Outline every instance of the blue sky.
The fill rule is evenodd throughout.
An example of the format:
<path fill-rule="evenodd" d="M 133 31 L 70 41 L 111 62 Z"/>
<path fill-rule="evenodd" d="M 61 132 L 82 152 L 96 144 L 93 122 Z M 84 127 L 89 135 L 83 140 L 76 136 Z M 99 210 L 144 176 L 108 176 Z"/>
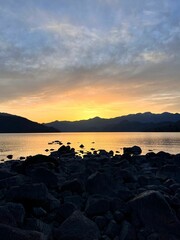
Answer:
<path fill-rule="evenodd" d="M 160 112 L 164 111 L 179 112 L 180 106 L 180 26 L 180 1 L 176 0 L 58 0 L 52 1 L 48 0 L 0 0 L 0 107 L 1 111 L 16 113 L 42 121 L 50 120 L 54 117 L 61 119 L 76 119 L 92 117 L 98 115 L 105 117 L 117 116 L 128 113 L 145 111 Z M 27 108 L 33 107 L 33 115 Z M 46 118 L 47 111 L 52 117 Z M 38 116 L 40 109 L 42 118 Z"/>

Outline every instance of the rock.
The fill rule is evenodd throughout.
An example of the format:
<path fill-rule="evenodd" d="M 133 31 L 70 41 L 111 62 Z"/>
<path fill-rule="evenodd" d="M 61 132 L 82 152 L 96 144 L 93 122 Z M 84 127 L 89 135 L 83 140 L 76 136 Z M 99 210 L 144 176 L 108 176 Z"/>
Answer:
<path fill-rule="evenodd" d="M 100 230 L 102 230 L 107 226 L 107 222 L 108 222 L 106 218 L 103 216 L 97 216 L 94 218 L 94 222 L 96 223 Z"/>
<path fill-rule="evenodd" d="M 122 223 L 121 230 L 119 237 L 120 240 L 138 240 L 137 235 L 136 237 L 136 233 L 134 227 L 127 221 L 125 221 Z"/>
<path fill-rule="evenodd" d="M 157 173 L 157 176 L 162 178 L 165 179 L 169 178 L 174 180 L 179 183 L 180 183 L 180 168 L 174 165 L 166 165 L 162 167 L 161 168 Z"/>
<path fill-rule="evenodd" d="M 76 209 L 76 207 L 71 203 L 65 203 L 61 205 L 56 211 L 56 220 L 60 223 L 61 223 L 67 219 L 68 217 L 72 215 L 72 214 Z"/>
<path fill-rule="evenodd" d="M 18 228 L 13 227 L 2 224 L 0 224 L 0 226 L 1 240 L 46 240 L 45 236 L 41 233 L 36 231 L 28 231 L 22 230 Z"/>
<path fill-rule="evenodd" d="M 120 231 L 120 226 L 113 220 L 111 221 L 110 221 L 105 232 L 105 234 L 109 237 L 111 238 L 109 239 L 112 239 L 119 235 Z"/>
<path fill-rule="evenodd" d="M 25 215 L 25 210 L 22 204 L 16 203 L 12 203 L 10 202 L 6 204 L 6 206 L 13 216 L 15 220 L 17 225 L 20 226 L 22 226 L 24 221 Z"/>
<path fill-rule="evenodd" d="M 118 223 L 122 222 L 122 221 L 124 218 L 124 214 L 123 213 L 119 211 L 115 211 L 114 214 L 114 220 Z"/>
<path fill-rule="evenodd" d="M 51 163 L 49 164 L 54 164 L 57 168 L 58 164 L 58 161 L 55 159 L 51 157 L 45 155 L 39 154 L 38 155 L 27 157 L 27 158 L 23 163 L 22 167 L 25 168 L 26 168 L 33 165 L 47 163 L 45 164 Z"/>
<path fill-rule="evenodd" d="M 180 237 L 180 224 L 169 205 L 161 193 L 157 191 L 146 191 L 136 197 L 129 202 L 129 205 L 131 209 L 131 213 L 133 217 L 133 223 L 135 224 L 139 222 L 145 227 L 154 231 L 158 233 L 162 233 L 166 232 L 171 233 Z"/>
<path fill-rule="evenodd" d="M 0 206 L 0 224 L 4 224 L 12 226 L 15 226 L 13 227 L 17 226 L 16 221 L 14 217 L 7 207 L 5 206 Z"/>
<path fill-rule="evenodd" d="M 6 170 L 0 169 L 0 180 L 4 179 L 9 178 L 15 175 L 15 174 L 12 173 Z"/>
<path fill-rule="evenodd" d="M 61 191 L 69 191 L 81 194 L 82 192 L 83 194 L 84 188 L 84 187 L 82 183 L 77 179 L 73 179 L 73 180 L 68 181 L 64 183 L 61 187 Z"/>
<path fill-rule="evenodd" d="M 42 221 L 38 219 L 32 218 L 27 218 L 24 225 L 24 229 L 26 230 L 37 231 L 43 233 L 44 235 L 49 236 L 52 230 L 52 227 L 48 224 L 47 224 Z"/>
<path fill-rule="evenodd" d="M 37 206 L 43 207 L 46 209 L 51 210 L 56 208 L 60 205 L 59 201 L 50 194 L 49 193 L 47 188 L 44 183 L 39 183 L 37 184 L 29 184 L 21 186 L 13 187 L 7 192 L 6 197 L 7 200 L 10 201 L 22 203 L 26 208 Z"/>
<path fill-rule="evenodd" d="M 79 195 L 74 195 L 72 196 L 65 196 L 64 199 L 64 203 L 71 203 L 77 207 L 77 209 L 80 209 L 78 210 L 82 209 L 84 203 L 84 199 Z"/>
<path fill-rule="evenodd" d="M 123 148 L 123 154 L 136 155 L 140 155 L 142 152 L 141 148 L 138 146 L 132 146 L 134 147 L 130 147 L 126 148 L 128 147 Z"/>
<path fill-rule="evenodd" d="M 78 147 L 83 148 L 84 148 L 84 145 L 82 144 Z"/>
<path fill-rule="evenodd" d="M 0 180 L 0 188 L 9 188 L 13 186 L 17 186 L 21 185 L 25 183 L 26 179 L 24 175 L 18 174 L 20 175 L 17 175 L 7 178 Z"/>
<path fill-rule="evenodd" d="M 87 215 L 88 216 L 92 217 L 93 216 L 103 215 L 104 214 L 108 211 L 109 211 L 110 204 L 108 199 L 104 197 L 97 195 L 93 195 L 89 197 L 87 203 L 85 211 Z"/>
<path fill-rule="evenodd" d="M 7 157 L 8 159 L 12 159 L 13 157 L 13 155 L 9 154 L 11 155 L 7 155 Z"/>
<path fill-rule="evenodd" d="M 34 207 L 32 210 L 35 217 L 39 218 L 43 217 L 47 215 L 47 213 L 43 208 L 39 207 Z"/>
<path fill-rule="evenodd" d="M 156 156 L 162 159 L 167 159 L 171 158 L 171 154 L 168 153 L 163 151 L 161 151 L 157 153 Z"/>
<path fill-rule="evenodd" d="M 30 173 L 29 175 L 31 176 L 33 182 L 36 183 L 44 183 L 46 186 L 51 187 L 56 187 L 58 183 L 58 178 L 53 172 L 48 169 L 44 167 L 38 167 L 40 168 L 33 169 Z"/>
<path fill-rule="evenodd" d="M 110 178 L 110 177 L 103 173 L 97 172 L 95 172 L 95 173 L 89 176 L 87 181 L 86 188 L 87 192 L 91 194 L 99 194 L 104 195 L 111 196 L 115 195 L 113 182 L 112 181 Z"/>
<path fill-rule="evenodd" d="M 110 210 L 113 212 L 118 211 L 125 212 L 126 206 L 125 202 L 119 198 L 113 198 L 110 202 Z"/>
<path fill-rule="evenodd" d="M 65 240 L 93 240 L 98 240 L 100 236 L 99 230 L 96 224 L 86 217 L 80 212 L 79 211 L 75 211 L 70 217 L 65 220 L 57 230 L 54 235 L 55 240 L 60 240 L 58 239 Z"/>
<path fill-rule="evenodd" d="M 69 145 L 67 146 L 63 145 L 58 149 L 57 153 L 58 151 L 59 156 L 64 155 L 69 155 L 67 156 L 71 155 L 74 156 L 75 155 L 75 151 L 73 147 L 72 149 Z"/>

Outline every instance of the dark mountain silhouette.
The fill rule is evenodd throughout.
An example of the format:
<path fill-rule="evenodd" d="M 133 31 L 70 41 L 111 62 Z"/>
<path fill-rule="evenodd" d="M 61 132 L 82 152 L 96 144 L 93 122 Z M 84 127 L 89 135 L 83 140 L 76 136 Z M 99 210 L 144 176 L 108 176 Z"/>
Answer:
<path fill-rule="evenodd" d="M 52 127 L 45 126 L 45 125 L 34 122 L 22 117 L 5 113 L 0 113 L 0 133 L 27 133 L 46 132 L 58 132 L 60 131 Z"/>
<path fill-rule="evenodd" d="M 148 112 L 144 113 L 140 113 L 123 116 L 109 119 L 105 119 L 97 117 L 88 120 L 72 121 L 57 121 L 45 124 L 47 126 L 56 128 L 63 132 L 90 132 L 94 131 L 101 132 L 101 131 L 108 132 L 114 132 L 118 131 L 123 132 L 138 132 L 136 131 L 144 132 L 148 132 L 157 131 L 164 132 L 179 131 L 180 114 L 176 113 L 174 114 L 166 112 L 159 114 L 155 114 Z"/>

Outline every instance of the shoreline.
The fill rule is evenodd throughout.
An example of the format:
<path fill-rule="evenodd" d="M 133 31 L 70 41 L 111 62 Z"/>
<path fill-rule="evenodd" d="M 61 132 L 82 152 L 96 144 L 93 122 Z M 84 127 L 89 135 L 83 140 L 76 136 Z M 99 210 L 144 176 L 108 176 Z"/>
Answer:
<path fill-rule="evenodd" d="M 108 152 L 104 150 L 97 152 L 87 154 L 82 157 L 76 155 L 75 150 L 69 146 L 62 145 L 58 150 L 53 152 L 48 156 L 41 154 L 29 157 L 25 160 L 9 160 L 0 164 L 0 233 L 3 232 L 2 240 L 11 240 L 13 235 L 13 240 L 71 240 L 75 239 L 90 240 L 148 240 L 169 239 L 178 240 L 180 237 L 180 154 L 170 154 L 162 151 L 157 153 L 149 152 L 145 155 L 141 155 L 141 148 L 137 146 L 130 148 L 124 148 L 124 154 L 113 154 L 113 150 Z"/>

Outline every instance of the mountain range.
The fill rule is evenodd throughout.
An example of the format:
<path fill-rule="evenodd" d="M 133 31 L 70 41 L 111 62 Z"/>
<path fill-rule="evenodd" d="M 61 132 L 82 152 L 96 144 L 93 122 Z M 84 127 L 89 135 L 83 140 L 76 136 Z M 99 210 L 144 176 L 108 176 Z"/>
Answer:
<path fill-rule="evenodd" d="M 114 118 L 106 119 L 98 117 L 86 120 L 74 121 L 56 121 L 44 124 L 49 127 L 53 127 L 63 132 L 119 132 L 175 132 L 180 132 L 180 113 L 173 113 L 165 112 L 160 114 L 156 114 L 149 112 L 144 113 L 130 114 L 128 115 Z"/>
<path fill-rule="evenodd" d="M 180 113 L 174 113 L 176 114 L 165 112 L 160 114 L 156 114 L 149 112 L 143 113 L 131 114 L 124 116 L 108 119 L 97 117 L 88 120 L 72 121 L 56 121 L 44 124 L 37 123 L 20 116 L 18 116 L 6 113 L 0 113 L 0 133 L 26 133 L 49 132 L 180 132 Z"/>
<path fill-rule="evenodd" d="M 45 126 L 45 125 L 34 122 L 22 117 L 6 113 L 0 113 L 0 133 L 27 133 L 46 132 L 59 132 L 59 130 L 55 129 L 52 127 Z"/>

